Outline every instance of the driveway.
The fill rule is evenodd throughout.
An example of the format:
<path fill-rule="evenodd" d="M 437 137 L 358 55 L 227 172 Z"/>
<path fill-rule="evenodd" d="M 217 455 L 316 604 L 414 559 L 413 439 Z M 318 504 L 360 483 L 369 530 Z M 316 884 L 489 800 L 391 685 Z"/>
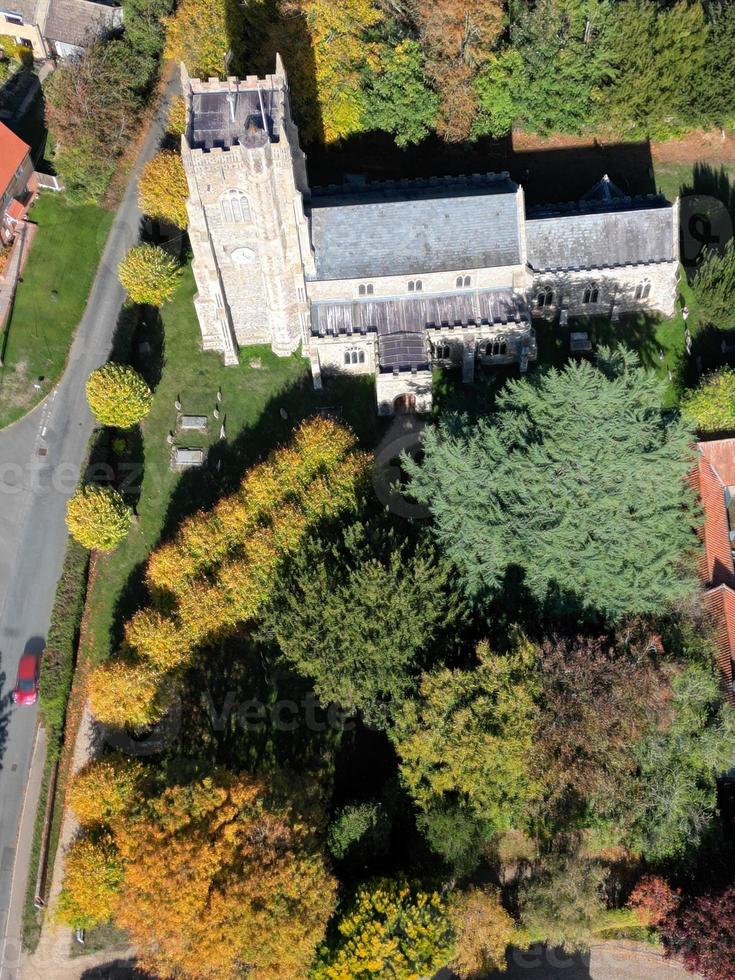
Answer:
<path fill-rule="evenodd" d="M 138 158 L 108 238 L 84 314 L 72 346 L 66 370 L 57 388 L 31 414 L 0 433 L 0 980 L 16 980 L 19 968 L 20 919 L 27 875 L 28 853 L 16 854 L 20 816 L 28 776 L 36 721 L 36 708 L 14 708 L 9 699 L 21 653 L 32 638 L 45 638 L 66 544 L 65 503 L 76 486 L 94 424 L 83 393 L 88 373 L 106 361 L 124 294 L 116 276 L 119 262 L 138 237 L 140 215 L 137 205 L 137 178 L 143 164 L 156 152 L 164 130 L 169 100 L 180 91 L 178 74 L 174 72 Z"/>

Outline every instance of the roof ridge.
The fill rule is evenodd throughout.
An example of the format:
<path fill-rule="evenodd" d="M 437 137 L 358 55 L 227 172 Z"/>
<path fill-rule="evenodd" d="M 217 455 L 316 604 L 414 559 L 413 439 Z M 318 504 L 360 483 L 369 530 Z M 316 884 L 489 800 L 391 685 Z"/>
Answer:
<path fill-rule="evenodd" d="M 335 183 L 311 186 L 311 195 L 315 196 L 338 194 L 347 196 L 352 194 L 369 193 L 375 191 L 411 189 L 433 189 L 446 187 L 483 186 L 507 181 L 517 187 L 507 171 L 489 172 L 468 174 L 376 180 L 358 179 L 349 180 L 340 184 Z"/>

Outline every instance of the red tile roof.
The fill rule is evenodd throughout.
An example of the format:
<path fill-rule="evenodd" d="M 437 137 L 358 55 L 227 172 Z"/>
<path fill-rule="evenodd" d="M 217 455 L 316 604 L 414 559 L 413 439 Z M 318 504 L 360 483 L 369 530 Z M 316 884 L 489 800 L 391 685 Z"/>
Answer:
<path fill-rule="evenodd" d="M 729 486 L 735 486 L 735 439 L 729 438 L 698 443 L 698 449 L 713 466 L 724 485 Z"/>
<path fill-rule="evenodd" d="M 723 583 L 735 588 L 735 572 L 729 535 L 729 524 L 724 494 L 725 488 L 728 484 L 721 479 L 718 471 L 710 460 L 706 449 L 707 443 L 699 443 L 697 447 L 699 452 L 697 469 L 691 474 L 691 483 L 700 496 L 704 513 L 704 521 L 699 533 L 704 545 L 704 552 L 699 561 L 700 578 L 705 586 L 717 586 Z M 735 454 L 735 440 L 720 440 L 719 443 L 730 442 L 732 450 Z"/>
<path fill-rule="evenodd" d="M 733 664 L 735 660 L 735 591 L 727 586 L 723 585 L 715 589 L 708 591 L 705 597 L 705 606 L 712 616 L 715 626 L 719 665 L 724 685 L 731 703 L 735 703 L 735 694 L 732 687 L 733 681 Z"/>
<path fill-rule="evenodd" d="M 0 194 L 4 193 L 31 148 L 19 138 L 4 124 L 0 123 Z"/>
<path fill-rule="evenodd" d="M 26 213 L 26 208 L 17 199 L 13 199 L 6 210 L 6 214 L 12 219 L 18 221 L 23 219 Z"/>

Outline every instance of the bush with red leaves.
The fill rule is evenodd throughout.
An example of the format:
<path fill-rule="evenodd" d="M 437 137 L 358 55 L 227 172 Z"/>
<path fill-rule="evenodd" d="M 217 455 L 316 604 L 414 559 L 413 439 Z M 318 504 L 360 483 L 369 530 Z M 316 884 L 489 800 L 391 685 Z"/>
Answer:
<path fill-rule="evenodd" d="M 679 912 L 668 917 L 661 930 L 669 955 L 679 955 L 690 972 L 699 972 L 707 980 L 735 980 L 735 886 L 731 886 L 722 892 L 702 895 L 681 906 Z"/>

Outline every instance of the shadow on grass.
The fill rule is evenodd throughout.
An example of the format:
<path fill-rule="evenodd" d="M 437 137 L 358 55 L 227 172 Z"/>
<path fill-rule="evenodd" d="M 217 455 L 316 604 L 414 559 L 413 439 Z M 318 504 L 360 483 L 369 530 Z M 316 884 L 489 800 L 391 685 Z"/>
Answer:
<path fill-rule="evenodd" d="M 222 497 L 236 491 L 247 469 L 263 458 L 273 449 L 289 440 L 294 429 L 302 420 L 324 410 L 343 421 L 354 430 L 362 447 L 370 448 L 376 444 L 388 422 L 376 415 L 373 377 L 353 378 L 339 376 L 325 378 L 322 390 L 314 391 L 310 380 L 306 378 L 275 394 L 266 405 L 254 426 L 245 428 L 230 439 L 220 441 L 210 447 L 204 467 L 183 472 L 177 482 L 169 501 L 162 527 L 160 541 L 172 537 L 184 519 L 199 510 L 209 510 Z M 111 635 L 113 644 L 120 643 L 124 621 L 148 599 L 144 579 L 146 562 L 139 562 L 131 572 L 116 601 Z M 141 458 L 140 469 L 142 478 L 143 462 Z"/>

